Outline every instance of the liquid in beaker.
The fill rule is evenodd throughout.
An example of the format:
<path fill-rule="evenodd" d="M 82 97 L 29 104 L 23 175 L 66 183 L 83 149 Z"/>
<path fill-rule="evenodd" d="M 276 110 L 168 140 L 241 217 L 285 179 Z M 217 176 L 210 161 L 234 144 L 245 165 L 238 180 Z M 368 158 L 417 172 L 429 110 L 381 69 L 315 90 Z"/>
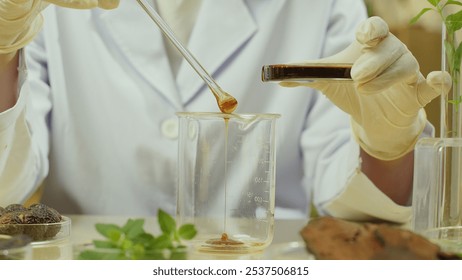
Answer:
<path fill-rule="evenodd" d="M 242 253 L 260 250 L 269 245 L 272 241 L 274 226 L 275 160 L 275 122 L 279 115 L 269 114 L 250 114 L 246 115 L 213 113 L 178 113 L 180 127 L 179 136 L 179 174 L 177 204 L 177 217 L 180 224 L 193 223 L 199 232 L 191 243 L 197 250 L 209 252 L 225 252 Z"/>

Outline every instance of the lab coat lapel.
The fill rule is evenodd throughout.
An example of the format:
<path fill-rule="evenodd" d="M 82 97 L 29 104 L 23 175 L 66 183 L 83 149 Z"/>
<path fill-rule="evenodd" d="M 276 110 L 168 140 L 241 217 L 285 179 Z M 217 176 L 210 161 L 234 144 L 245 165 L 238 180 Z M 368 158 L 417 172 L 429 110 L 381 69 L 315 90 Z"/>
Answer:
<path fill-rule="evenodd" d="M 210 1 L 204 0 L 188 43 L 188 47 L 191 52 L 207 71 L 212 76 L 216 73 L 229 57 L 233 55 L 255 32 L 257 28 L 253 18 L 243 0 L 216 0 Z M 177 84 L 184 104 L 188 103 L 198 92 L 206 84 L 196 73 L 184 59 L 178 73 L 177 80 Z M 219 78 L 215 80 L 220 84 Z"/>
<path fill-rule="evenodd" d="M 120 60 L 126 60 L 137 73 L 158 92 L 162 94 L 176 109 L 181 109 L 182 107 L 175 81 L 171 71 L 168 59 L 166 55 L 161 31 L 137 3 L 136 1 L 121 1 L 119 8 L 114 10 L 95 10 L 96 22 L 105 41 L 109 45 L 114 47 L 114 53 Z"/>

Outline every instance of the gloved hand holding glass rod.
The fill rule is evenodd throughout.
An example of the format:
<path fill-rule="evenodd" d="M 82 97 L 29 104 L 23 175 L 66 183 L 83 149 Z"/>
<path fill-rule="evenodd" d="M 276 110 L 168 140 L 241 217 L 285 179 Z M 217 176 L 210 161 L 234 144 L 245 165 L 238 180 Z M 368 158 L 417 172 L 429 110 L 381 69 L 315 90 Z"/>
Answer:
<path fill-rule="evenodd" d="M 23 47 L 32 40 L 39 31 L 42 26 L 42 18 L 40 13 L 45 7 L 51 3 L 63 7 L 78 9 L 91 9 L 96 7 L 100 7 L 106 9 L 111 9 L 118 6 L 119 0 L 50 0 L 46 1 L 38 0 L 5 0 L 0 2 L 0 28 L 1 32 L 0 43 L 1 49 L 0 54 L 11 54 Z"/>
<path fill-rule="evenodd" d="M 199 0 L 155 0 L 151 3 L 214 78 L 239 101 L 238 113 L 281 113 L 278 135 L 276 187 L 276 217 L 297 218 L 308 216 L 313 203 L 321 214 L 359 220 L 380 219 L 405 223 L 410 217 L 409 201 L 412 189 L 413 149 L 419 137 L 432 135 L 433 129 L 426 118 L 424 106 L 451 86 L 451 76 L 441 71 L 432 72 L 425 78 L 420 72 L 418 62 L 405 45 L 389 31 L 386 23 L 379 17 L 368 17 L 362 0 L 275 1 Z M 217 111 L 216 103 L 201 80 L 173 49 L 135 1 L 48 1 L 0 0 L 0 52 L 1 56 L 0 95 L 0 205 L 23 202 L 43 183 L 44 190 L 43 201 L 63 213 L 151 215 L 161 208 L 173 213 L 175 208 L 177 125 L 175 111 Z M 321 80 L 310 82 L 282 82 L 281 86 L 261 83 L 259 76 L 262 65 L 294 61 L 352 63 L 352 82 Z M 227 21 L 229 13 L 240 20 Z"/>

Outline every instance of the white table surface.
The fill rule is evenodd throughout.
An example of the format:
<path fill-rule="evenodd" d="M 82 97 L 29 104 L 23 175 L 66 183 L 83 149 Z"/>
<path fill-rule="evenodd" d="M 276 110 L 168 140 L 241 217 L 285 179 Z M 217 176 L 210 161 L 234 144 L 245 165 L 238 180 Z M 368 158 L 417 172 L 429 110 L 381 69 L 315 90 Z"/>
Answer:
<path fill-rule="evenodd" d="M 49 260 L 58 259 L 73 259 L 75 246 L 89 243 L 94 239 L 102 239 L 102 236 L 95 230 L 95 223 L 110 223 L 122 226 L 130 218 L 141 218 L 145 219 L 145 230 L 156 234 L 160 233 L 156 218 L 152 217 L 105 216 L 79 215 L 67 215 L 71 220 L 71 232 L 70 237 L 66 240 L 58 243 L 54 246 L 50 246 L 41 248 L 34 247 L 33 259 L 45 259 Z M 207 254 L 192 255 L 191 259 L 290 259 L 309 259 L 312 257 L 305 251 L 303 241 L 299 233 L 308 220 L 275 220 L 275 229 L 273 241 L 269 247 L 262 252 L 248 255 L 223 255 L 219 256 Z"/>

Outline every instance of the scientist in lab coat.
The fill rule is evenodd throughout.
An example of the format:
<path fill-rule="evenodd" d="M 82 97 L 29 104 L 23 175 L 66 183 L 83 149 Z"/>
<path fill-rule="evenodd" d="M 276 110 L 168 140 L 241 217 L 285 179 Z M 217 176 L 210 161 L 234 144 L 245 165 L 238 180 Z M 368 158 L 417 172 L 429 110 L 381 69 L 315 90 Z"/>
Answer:
<path fill-rule="evenodd" d="M 321 214 L 360 220 L 376 218 L 405 223 L 410 217 L 409 201 L 412 185 L 413 147 L 419 136 L 432 134 L 432 130 L 426 121 L 423 106 L 440 93 L 440 87 L 451 83 L 446 73 L 435 72 L 425 79 L 418 70 L 418 63 L 401 42 L 388 32 L 386 24 L 378 18 L 367 19 L 363 0 L 188 0 L 184 1 L 158 0 L 151 2 L 196 57 L 225 90 L 231 93 L 239 102 L 236 113 L 277 113 L 282 115 L 277 125 L 276 217 L 299 218 L 309 215 L 311 200 Z M 179 111 L 218 111 L 216 101 L 201 79 L 166 41 L 160 31 L 135 1 L 84 1 L 48 0 L 52 4 L 42 11 L 43 1 L 0 0 L 0 43 L 1 61 L 0 86 L 0 205 L 24 202 L 43 181 L 45 188 L 43 202 L 64 213 L 139 215 L 154 215 L 159 207 L 173 214 L 175 202 L 178 126 L 175 113 Z M 307 84 L 286 83 L 281 86 L 260 82 L 261 65 L 323 58 L 338 54 L 333 61 L 355 61 L 352 73 L 356 83 L 340 84 L 319 83 Z"/>

